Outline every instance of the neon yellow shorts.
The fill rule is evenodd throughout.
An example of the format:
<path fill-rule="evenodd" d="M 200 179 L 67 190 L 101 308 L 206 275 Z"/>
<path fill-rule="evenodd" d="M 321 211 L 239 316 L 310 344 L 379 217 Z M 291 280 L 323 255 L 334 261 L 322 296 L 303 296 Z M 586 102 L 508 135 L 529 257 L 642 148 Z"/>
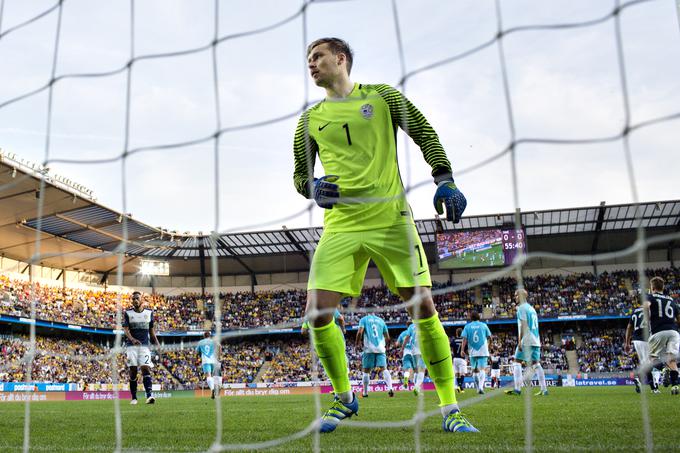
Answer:
<path fill-rule="evenodd" d="M 369 231 L 323 233 L 312 259 L 308 289 L 320 289 L 338 292 L 348 296 L 356 296 L 360 295 L 369 261 L 373 260 L 390 290 L 398 295 L 397 288 L 430 287 L 431 283 L 429 269 L 425 253 L 415 225 L 403 224 Z"/>

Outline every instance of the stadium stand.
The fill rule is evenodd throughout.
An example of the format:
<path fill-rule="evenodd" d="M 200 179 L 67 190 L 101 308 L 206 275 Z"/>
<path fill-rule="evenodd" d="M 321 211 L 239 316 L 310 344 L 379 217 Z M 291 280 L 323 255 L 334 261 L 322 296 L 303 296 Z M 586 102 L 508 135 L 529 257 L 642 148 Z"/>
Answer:
<path fill-rule="evenodd" d="M 31 371 L 32 382 L 65 383 L 75 383 L 80 384 L 82 389 L 92 390 L 103 384 L 112 384 L 112 377 L 110 369 L 110 361 L 106 357 L 109 351 L 109 347 L 84 340 L 80 340 L 37 336 L 35 357 Z M 25 382 L 27 370 L 23 360 L 28 350 L 29 344 L 27 336 L 13 336 L 5 335 L 0 341 L 0 382 Z M 174 382 L 167 370 L 162 366 L 154 366 L 152 370 L 154 382 L 160 384 L 164 388 L 174 388 Z M 124 355 L 118 355 L 117 360 L 117 365 L 120 382 L 127 382 L 127 374 Z"/>
<path fill-rule="evenodd" d="M 628 315 L 633 304 L 637 281 L 636 272 L 628 270 L 609 273 L 605 272 L 597 276 L 591 273 L 574 274 L 569 276 L 545 275 L 525 278 L 524 283 L 530 294 L 530 298 L 540 317 L 548 318 L 566 315 Z M 36 319 L 97 327 L 115 327 L 115 309 L 120 294 L 124 308 L 129 306 L 128 294 L 108 291 L 61 288 L 35 284 Z M 222 323 L 224 329 L 263 327 L 291 321 L 300 322 L 304 314 L 306 292 L 301 290 L 281 290 L 253 293 L 242 292 L 223 294 Z M 484 285 L 479 298 L 474 290 L 463 290 L 435 297 L 443 320 L 467 319 L 471 310 L 490 310 L 488 319 L 502 319 L 514 317 L 513 293 L 516 286 L 514 279 L 505 278 Z M 212 299 L 196 294 L 189 294 L 167 297 L 158 294 L 146 296 L 146 305 L 155 311 L 156 326 L 158 331 L 198 330 L 204 328 L 204 320 L 211 318 L 214 309 Z M 30 286 L 29 282 L 0 275 L 0 314 L 26 317 L 30 315 Z M 365 288 L 360 297 L 353 301 L 347 299 L 342 302 L 344 307 L 390 306 L 399 303 L 399 299 L 385 287 Z M 665 279 L 673 297 L 679 298 L 680 269 L 667 268 L 647 272 L 648 276 L 659 275 Z M 402 324 L 409 318 L 405 310 L 382 313 L 387 323 Z M 357 324 L 361 314 L 346 313 L 346 322 L 350 325 Z M 499 294 L 498 298 L 490 296 L 496 289 Z M 435 285 L 434 290 L 445 285 Z"/>
<path fill-rule="evenodd" d="M 635 357 L 623 350 L 624 328 L 637 290 L 637 272 L 628 270 L 600 274 L 542 275 L 525 278 L 524 283 L 541 318 L 576 315 L 611 316 L 615 321 L 547 325 L 543 333 L 543 355 L 545 368 L 557 372 L 569 370 L 566 351 L 576 349 L 578 371 L 586 373 L 625 373 L 636 369 Z M 258 381 L 276 383 L 312 380 L 312 370 L 308 339 L 289 333 L 284 335 L 268 335 L 249 340 L 224 342 L 221 359 L 226 383 L 252 383 L 262 368 Z M 33 381 L 78 383 L 85 388 L 111 383 L 110 361 L 92 359 L 105 356 L 109 352 L 111 336 L 100 342 L 51 336 L 37 336 L 37 350 L 32 372 Z M 128 306 L 129 300 L 127 293 L 89 289 L 64 288 L 35 284 L 36 318 L 85 326 L 114 328 L 117 300 Z M 306 291 L 290 289 L 255 293 L 243 292 L 223 294 L 222 322 L 225 329 L 239 329 L 302 320 Z M 436 297 L 445 320 L 466 320 L 472 310 L 483 312 L 488 320 L 514 318 L 512 296 L 515 286 L 514 280 L 506 278 L 487 283 L 478 290 L 464 290 Z M 156 312 L 157 329 L 162 332 L 202 329 L 214 311 L 213 301 L 194 292 L 174 296 L 149 295 L 145 303 Z M 204 386 L 198 353 L 175 338 L 163 337 L 166 349 L 154 371 L 154 382 L 160 383 L 164 389 L 192 389 Z M 27 351 L 27 337 L 10 333 L 0 339 L 1 358 L 0 382 L 25 381 L 26 371 L 22 361 Z M 27 280 L 0 274 L 0 313 L 12 316 L 30 316 L 31 288 Z M 515 324 L 493 327 L 492 352 L 500 354 L 502 366 L 510 364 L 516 341 Z M 343 311 L 349 307 L 388 306 L 399 301 L 386 287 L 365 288 L 360 298 L 343 300 Z M 353 331 L 347 333 L 347 350 L 352 379 L 361 379 L 360 351 L 355 348 Z M 658 275 L 666 279 L 671 296 L 678 298 L 679 268 L 647 270 L 647 276 Z M 408 318 L 404 310 L 382 313 L 390 325 L 403 325 Z M 397 348 L 390 342 L 388 353 L 390 369 L 398 375 L 400 360 Z M 345 312 L 347 326 L 357 325 L 362 314 Z M 127 381 L 123 355 L 117 359 L 120 381 Z M 393 339 L 400 333 L 398 328 L 391 331 Z M 325 380 L 320 365 L 317 370 Z"/>

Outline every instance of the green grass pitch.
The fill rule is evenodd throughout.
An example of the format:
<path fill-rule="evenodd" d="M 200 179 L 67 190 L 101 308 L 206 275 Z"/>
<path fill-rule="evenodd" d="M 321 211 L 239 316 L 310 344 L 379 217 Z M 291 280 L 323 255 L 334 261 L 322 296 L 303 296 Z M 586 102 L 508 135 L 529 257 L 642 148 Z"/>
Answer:
<path fill-rule="evenodd" d="M 494 254 L 499 258 L 494 261 L 494 266 L 499 266 L 503 265 L 503 247 L 501 243 L 495 244 L 489 249 L 475 252 L 469 252 L 463 257 L 458 258 L 452 257 L 440 261 L 440 268 L 445 269 L 467 268 L 482 267 L 487 267 L 491 266 L 491 261 L 487 258 L 485 262 L 480 259 L 486 256 L 487 253 Z M 477 258 L 473 262 L 473 257 Z"/>
<path fill-rule="evenodd" d="M 531 397 L 533 402 L 533 435 L 535 451 L 543 452 L 584 451 L 590 452 L 619 451 L 632 452 L 645 450 L 640 398 L 631 387 L 551 389 L 548 397 Z M 215 436 L 215 403 L 209 399 L 160 399 L 156 405 L 131 406 L 122 400 L 123 448 L 129 451 L 201 451 L 209 448 Z M 31 451 L 80 451 L 84 452 L 113 451 L 115 445 L 113 402 L 43 402 L 31 404 Z M 496 452 L 501 451 L 524 451 L 524 398 L 492 393 L 488 399 L 465 407 L 464 411 L 481 434 L 452 434 L 441 431 L 439 416 L 426 418 L 420 431 L 422 451 Z M 273 396 L 269 397 L 222 397 L 223 423 L 223 443 L 244 443 L 264 441 L 291 434 L 304 428 L 313 420 L 314 396 Z M 369 429 L 341 425 L 334 433 L 320 436 L 321 452 L 410 451 L 415 450 L 415 430 L 411 428 Z M 660 395 L 647 395 L 652 426 L 654 451 L 680 451 L 680 426 L 678 422 L 680 398 L 665 392 Z M 417 399 L 411 393 L 398 393 L 392 400 L 383 393 L 376 393 L 361 401 L 358 421 L 405 420 L 413 416 Z M 21 451 L 23 439 L 24 403 L 1 403 L 0 411 L 0 452 Z M 310 451 L 313 445 L 312 435 L 266 451 Z M 436 409 L 436 394 L 428 391 L 424 397 L 426 411 Z M 469 390 L 459 400 L 464 402 L 477 396 Z M 323 408 L 330 402 L 329 395 L 322 395 Z"/>

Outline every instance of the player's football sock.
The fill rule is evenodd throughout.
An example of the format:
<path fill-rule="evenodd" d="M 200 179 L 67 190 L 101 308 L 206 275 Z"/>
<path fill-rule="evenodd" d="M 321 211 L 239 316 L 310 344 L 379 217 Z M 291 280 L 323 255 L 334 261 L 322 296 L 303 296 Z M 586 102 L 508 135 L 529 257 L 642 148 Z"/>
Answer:
<path fill-rule="evenodd" d="M 131 399 L 136 400 L 137 398 L 137 385 L 138 383 L 136 379 L 132 380 L 131 379 L 129 385 L 130 387 Z"/>
<path fill-rule="evenodd" d="M 320 327 L 312 327 L 310 330 L 315 350 L 323 366 L 326 373 L 330 379 L 335 393 L 339 395 L 343 393 L 351 391 L 348 373 L 344 336 L 339 328 L 332 319 L 328 325 Z"/>
<path fill-rule="evenodd" d="M 636 393 L 641 393 L 641 390 L 640 381 L 638 377 L 635 377 L 634 380 L 635 389 Z"/>
<path fill-rule="evenodd" d="M 484 391 L 486 376 L 486 375 L 485 371 L 480 371 L 480 377 L 479 375 L 480 385 L 480 390 Z"/>
<path fill-rule="evenodd" d="M 540 363 L 538 363 L 532 366 L 534 370 L 538 376 L 539 383 L 541 391 L 545 391 L 547 390 L 547 386 L 544 371 Z"/>
<path fill-rule="evenodd" d="M 679 379 L 679 371 L 677 370 L 670 370 L 670 382 L 672 386 L 676 386 L 680 384 Z"/>
<path fill-rule="evenodd" d="M 664 388 L 670 386 L 670 368 L 666 367 L 665 367 L 662 372 L 663 376 L 662 379 Z"/>
<path fill-rule="evenodd" d="M 336 394 L 335 399 L 339 400 L 346 404 L 351 403 L 354 399 L 354 395 L 352 391 L 350 389 L 350 391 L 339 393 L 341 394 Z"/>
<path fill-rule="evenodd" d="M 433 316 L 415 321 L 422 357 L 427 367 L 430 377 L 434 383 L 440 402 L 440 406 L 444 406 L 456 403 L 453 364 L 451 354 L 451 349 L 447 335 L 437 313 Z"/>
<path fill-rule="evenodd" d="M 218 376 L 214 377 L 214 382 L 215 388 L 219 391 L 222 387 L 222 378 L 221 376 Z"/>
<path fill-rule="evenodd" d="M 205 380 L 207 380 L 208 387 L 211 391 L 212 390 L 214 389 L 214 382 L 213 377 L 209 377 Z"/>
<path fill-rule="evenodd" d="M 362 395 L 364 396 L 368 395 L 368 389 L 370 381 L 370 377 L 369 373 L 364 372 L 362 376 Z"/>
<path fill-rule="evenodd" d="M 143 383 L 146 395 L 147 398 L 151 397 L 152 387 L 152 379 L 150 374 L 146 374 L 148 375 L 143 375 Z"/>
<path fill-rule="evenodd" d="M 516 362 L 513 365 L 513 376 L 514 390 L 517 391 L 521 391 L 522 375 L 522 368 L 520 363 Z"/>
<path fill-rule="evenodd" d="M 652 391 L 657 390 L 658 390 L 658 387 L 653 378 L 651 371 L 646 374 L 647 383 L 648 382 Z"/>
<path fill-rule="evenodd" d="M 424 377 L 425 373 L 423 370 L 422 372 L 418 372 L 416 375 L 417 387 L 419 389 L 421 388 L 424 381 Z"/>
<path fill-rule="evenodd" d="M 388 391 L 392 391 L 393 389 L 392 378 L 390 373 L 389 370 L 385 369 L 384 371 L 383 369 L 383 379 L 385 380 L 387 387 Z"/>
<path fill-rule="evenodd" d="M 658 387 L 659 383 L 660 385 L 662 378 L 661 380 L 662 371 L 655 368 L 653 369 L 652 370 L 652 375 L 654 380 Z"/>
<path fill-rule="evenodd" d="M 410 374 L 410 372 L 409 371 L 405 371 L 403 377 L 403 381 L 404 387 L 408 387 L 409 380 Z"/>

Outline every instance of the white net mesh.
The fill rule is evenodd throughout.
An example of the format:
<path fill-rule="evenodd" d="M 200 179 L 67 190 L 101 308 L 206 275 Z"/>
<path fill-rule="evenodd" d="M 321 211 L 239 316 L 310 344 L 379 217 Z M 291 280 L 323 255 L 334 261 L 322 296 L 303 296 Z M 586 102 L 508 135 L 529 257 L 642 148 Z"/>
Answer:
<path fill-rule="evenodd" d="M 571 22 L 517 25 L 508 28 L 504 23 L 508 15 L 517 23 L 514 10 L 497 0 L 479 6 L 479 15 L 495 16 L 495 26 L 485 25 L 487 34 L 478 44 L 461 50 L 450 36 L 413 39 L 421 45 L 427 45 L 427 39 L 431 39 L 435 47 L 443 49 L 432 53 L 436 58 L 425 61 L 420 56 L 406 55 L 414 50 L 406 46 L 403 39 L 404 15 L 413 15 L 424 10 L 432 22 L 440 20 L 437 16 L 438 2 L 429 2 L 426 7 L 418 5 L 416 12 L 413 6 L 394 0 L 377 5 L 363 2 L 325 1 L 304 1 L 301 6 L 286 17 L 272 19 L 270 23 L 241 30 L 242 24 L 237 31 L 222 29 L 224 10 L 229 8 L 226 4 L 215 1 L 210 8 L 203 8 L 202 14 L 211 18 L 212 28 L 206 39 L 192 46 L 180 46 L 153 52 L 138 48 L 137 36 L 143 24 L 138 23 L 137 14 L 147 6 L 131 2 L 126 14 L 128 51 L 122 64 L 117 67 L 96 71 L 85 70 L 68 73 L 59 70 L 63 41 L 67 35 L 65 13 L 70 8 L 85 8 L 81 3 L 59 1 L 33 16 L 18 20 L 9 26 L 4 25 L 3 16 L 9 7 L 4 0 L 0 0 L 0 46 L 23 33 L 30 33 L 30 26 L 37 25 L 48 27 L 43 23 L 48 20 L 53 34 L 53 47 L 51 53 L 51 64 L 46 67 L 47 81 L 41 84 L 32 79 L 6 93 L 0 101 L 0 112 L 30 102 L 37 97 L 46 97 L 45 120 L 45 133 L 41 138 L 44 148 L 43 165 L 64 164 L 102 165 L 113 163 L 121 165 L 120 186 L 122 198 L 122 212 L 127 214 L 130 195 L 129 159 L 134 156 L 177 150 L 209 150 L 207 170 L 213 178 L 211 198 L 213 202 L 213 215 L 210 269 L 213 285 L 212 289 L 214 300 L 220 300 L 219 275 L 217 245 L 222 234 L 274 225 L 308 216 L 310 226 L 314 225 L 316 208 L 311 202 L 298 212 L 294 212 L 257 222 L 225 228 L 221 219 L 225 219 L 225 190 L 220 183 L 226 178 L 223 172 L 224 162 L 234 158 L 235 171 L 245 171 L 237 165 L 238 158 L 224 153 L 224 144 L 229 141 L 230 134 L 251 130 L 265 131 L 298 116 L 312 104 L 311 97 L 317 94 L 310 92 L 308 83 L 304 83 L 304 101 L 301 106 L 273 115 L 262 116 L 262 110 L 256 109 L 258 121 L 233 121 L 239 118 L 252 118 L 252 111 L 225 111 L 224 97 L 232 95 L 226 91 L 224 65 L 219 58 L 230 57 L 228 47 L 242 39 L 259 40 L 258 49 L 272 45 L 282 27 L 301 26 L 300 43 L 307 45 L 311 36 L 315 37 L 319 26 L 314 15 L 320 8 L 355 8 L 359 4 L 370 11 L 377 7 L 381 14 L 381 20 L 390 20 L 395 34 L 379 45 L 396 47 L 398 65 L 391 61 L 400 74 L 397 86 L 408 96 L 413 86 L 422 91 L 428 91 L 424 85 L 433 81 L 431 74 L 461 75 L 451 68 L 454 63 L 479 59 L 494 68 L 474 73 L 487 81 L 501 82 L 491 114 L 494 121 L 503 121 L 505 125 L 497 128 L 507 130 L 505 144 L 489 153 L 495 142 L 501 142 L 496 138 L 489 142 L 478 140 L 486 150 L 486 157 L 479 159 L 462 159 L 470 164 L 459 169 L 454 167 L 455 177 L 464 180 L 467 175 L 479 174 L 488 169 L 491 181 L 495 180 L 499 174 L 510 177 L 511 196 L 515 214 L 514 221 L 516 229 L 521 229 L 521 216 L 520 171 L 519 153 L 523 148 L 540 162 L 542 158 L 534 153 L 537 146 L 548 148 L 554 147 L 560 152 L 567 152 L 568 147 L 589 147 L 593 145 L 619 147 L 617 155 L 611 154 L 617 162 L 624 162 L 627 185 L 633 203 L 638 204 L 640 200 L 636 167 L 631 147 L 634 136 L 654 126 L 664 126 L 680 118 L 680 112 L 661 109 L 648 109 L 662 114 L 635 115 L 631 108 L 632 102 L 637 106 L 645 104 L 639 100 L 632 101 L 629 83 L 630 71 L 626 64 L 626 54 L 622 32 L 626 19 L 644 13 L 647 4 L 660 3 L 649 0 L 622 2 L 616 1 L 600 14 Z M 539 93 L 532 97 L 525 86 L 517 87 L 517 94 L 513 93 L 513 65 L 507 61 L 509 53 L 517 53 L 515 42 L 509 43 L 509 37 L 517 38 L 521 45 L 530 45 L 520 38 L 539 31 L 567 33 L 577 30 L 588 30 L 604 26 L 611 27 L 613 47 L 608 55 L 602 56 L 603 60 L 614 65 L 618 83 L 616 94 L 597 92 L 578 92 L 579 96 L 598 98 L 609 106 L 616 104 L 611 98 L 619 98 L 618 112 L 606 112 L 616 119 L 606 123 L 611 127 L 603 133 L 597 128 L 583 126 L 588 131 L 581 135 L 577 133 L 567 136 L 561 134 L 551 135 L 549 127 L 545 135 L 521 135 L 518 131 L 518 121 L 525 126 L 532 116 L 531 109 L 538 110 L 542 107 Z M 209 68 L 208 75 L 202 74 L 199 82 L 211 86 L 210 99 L 206 98 L 206 105 L 213 106 L 198 115 L 204 121 L 203 128 L 195 128 L 203 133 L 175 140 L 159 140 L 155 142 L 143 143 L 133 140 L 132 130 L 136 128 L 134 115 L 139 114 L 133 102 L 136 78 L 149 77 L 144 73 L 141 63 L 164 62 L 195 57 L 205 57 L 204 61 L 188 60 L 190 64 L 202 65 Z M 55 116 L 55 104 L 61 86 L 80 83 L 84 84 L 93 79 L 117 78 L 124 80 L 126 97 L 120 111 L 124 119 L 122 137 L 114 143 L 119 144 L 118 151 L 106 157 L 96 154 L 86 157 L 55 157 L 52 152 L 52 141 L 64 139 L 52 133 Z M 515 277 L 518 288 L 523 288 L 522 269 L 526 262 L 547 258 L 556 261 L 588 264 L 636 254 L 640 288 L 646 288 L 646 250 L 651 245 L 679 239 L 680 234 L 676 233 L 648 238 L 640 220 L 643 214 L 640 210 L 636 213 L 638 233 L 638 240 L 632 247 L 613 253 L 589 255 L 576 255 L 536 252 L 521 256 L 512 265 L 497 271 L 490 272 L 475 280 L 433 290 L 435 296 L 472 288 L 506 276 Z M 315 421 L 300 431 L 284 437 L 267 441 L 244 444 L 222 444 L 223 424 L 237 422 L 222 419 L 221 399 L 215 399 L 216 431 L 210 451 L 263 449 L 283 444 L 307 436 L 313 436 L 313 449 L 320 452 L 320 439 L 316 429 L 323 410 L 320 393 L 315 392 Z M 382 429 L 412 427 L 414 432 L 414 450 L 421 451 L 420 425 L 429 417 L 438 416 L 439 410 L 425 412 L 422 393 L 411 419 L 397 421 L 346 421 L 345 426 L 369 429 Z M 404 156 L 404 180 L 408 195 L 419 196 L 417 188 L 430 187 L 431 180 L 421 180 L 422 163 L 414 164 L 414 160 L 421 159 L 417 152 L 411 155 L 411 142 L 405 138 L 400 154 Z M 68 356 L 75 360 L 92 360 L 105 359 L 110 361 L 111 378 L 114 384 L 120 382 L 116 362 L 122 351 L 122 322 L 123 300 L 121 295 L 118 300 L 115 319 L 117 333 L 113 347 L 105 356 Z M 215 323 L 216 338 L 223 341 L 236 337 L 246 337 L 285 328 L 296 327 L 299 321 L 295 320 L 243 331 L 223 331 L 222 322 Z M 115 282 L 119 286 L 124 286 L 123 266 L 127 259 L 128 245 L 128 216 L 122 216 L 124 239 L 119 247 L 109 254 L 115 255 L 117 259 Z M 532 404 L 529 392 L 524 392 L 525 451 L 534 451 Z M 25 382 L 31 382 L 32 365 L 36 354 L 36 342 L 35 323 L 30 326 L 29 346 L 20 362 L 26 366 Z M 44 257 L 41 253 L 41 224 L 45 210 L 44 197 L 38 197 L 37 202 L 38 209 L 35 248 L 31 264 L 38 264 Z M 360 313 L 396 311 L 412 307 L 417 310 L 419 299 L 415 297 L 399 305 L 367 309 L 349 306 L 348 313 Z M 641 400 L 646 451 L 653 451 L 652 431 L 646 397 L 643 392 Z M 113 400 L 115 417 L 115 451 L 121 451 L 123 434 L 119 399 Z M 31 444 L 31 403 L 27 401 L 25 407 L 23 451 L 29 451 Z M 477 404 L 498 395 L 501 391 L 493 391 L 479 397 L 465 400 L 460 407 Z M 312 362 L 312 379 L 318 382 L 323 374 L 314 356 Z M 31 297 L 30 318 L 36 320 L 36 297 Z M 309 315 L 312 319 L 320 313 L 330 313 L 333 309 L 316 311 L 313 304 Z M 221 304 L 216 302 L 214 319 L 222 320 Z M 498 164 L 506 159 L 510 170 L 499 170 Z M 560 80 L 554 80 L 550 86 L 551 90 L 560 90 Z M 253 93 L 248 93 L 254 105 L 263 101 Z M 0 189 L 7 192 L 24 177 L 19 177 L 15 182 Z M 299 54 L 299 62 L 306 62 L 306 56 L 302 45 Z M 39 192 L 45 192 L 46 179 L 42 178 Z M 96 254 L 85 252 L 81 254 L 84 261 Z M 172 134 L 157 133 L 156 137 L 176 137 Z M 9 363 L 1 365 L 5 369 L 18 364 Z M 473 69 L 482 67 L 478 61 L 474 61 Z M 427 25 L 419 29 L 427 35 Z M 279 106 L 274 106 L 269 110 L 279 112 Z M 534 105 L 524 105 L 529 98 Z M 639 77 L 640 73 L 633 71 L 634 77 Z M 436 87 L 441 87 L 441 83 L 432 83 Z M 228 11 L 233 13 L 238 20 L 238 12 Z M 378 60 L 377 64 L 389 64 Z M 449 53 L 450 47 L 457 51 Z M 408 61 L 417 61 L 411 66 Z M 234 60 L 233 64 L 244 64 Z M 193 36 L 191 42 L 198 41 Z M 526 186 L 533 187 L 529 181 Z M 253 71 L 257 74 L 257 65 Z M 184 344 L 189 347 L 196 344 Z M 255 201 L 248 201 L 249 206 Z M 291 171 L 283 169 L 287 174 Z M 468 73 L 467 77 L 474 77 Z"/>

